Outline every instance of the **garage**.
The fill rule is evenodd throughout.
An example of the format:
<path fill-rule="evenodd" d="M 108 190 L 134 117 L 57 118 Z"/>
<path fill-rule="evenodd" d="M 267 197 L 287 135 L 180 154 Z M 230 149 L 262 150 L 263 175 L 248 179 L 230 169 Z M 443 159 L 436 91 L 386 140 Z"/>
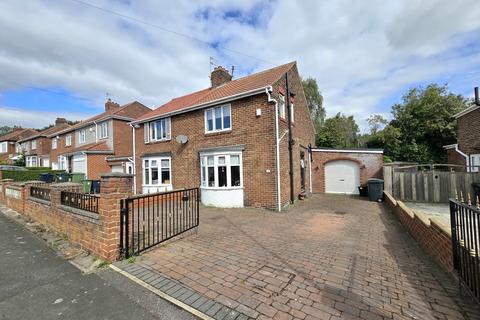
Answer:
<path fill-rule="evenodd" d="M 75 173 L 82 173 L 86 174 L 87 172 L 86 156 L 82 154 L 80 155 L 74 155 L 72 159 L 72 172 Z"/>
<path fill-rule="evenodd" d="M 382 178 L 383 172 L 383 150 L 379 149 L 331 148 L 311 148 L 312 166 L 312 189 L 313 193 L 329 193 L 355 195 L 359 194 L 358 187 L 367 183 L 368 179 L 373 178 Z"/>
<path fill-rule="evenodd" d="M 359 194 L 358 186 L 360 186 L 360 172 L 359 165 L 357 162 L 349 160 L 334 160 L 326 163 L 325 168 L 325 192 L 328 193 L 351 194 Z"/>

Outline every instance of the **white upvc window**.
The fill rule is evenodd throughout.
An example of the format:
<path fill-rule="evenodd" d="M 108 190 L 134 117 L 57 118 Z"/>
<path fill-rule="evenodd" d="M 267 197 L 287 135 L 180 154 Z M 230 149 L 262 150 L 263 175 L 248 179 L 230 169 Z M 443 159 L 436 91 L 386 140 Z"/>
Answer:
<path fill-rule="evenodd" d="M 26 159 L 26 166 L 29 167 L 37 167 L 38 165 L 37 160 L 38 162 L 37 156 L 27 156 Z"/>
<path fill-rule="evenodd" d="M 242 156 L 241 151 L 237 153 L 221 154 L 208 154 L 202 155 L 200 159 L 201 165 L 201 186 L 205 188 L 239 188 L 243 187 L 243 181 Z"/>
<path fill-rule="evenodd" d="M 279 94 L 279 102 L 278 109 L 279 117 L 283 119 L 285 119 L 285 114 L 286 116 L 285 109 L 285 96 L 283 94 Z"/>
<path fill-rule="evenodd" d="M 106 121 L 104 122 L 103 122 L 99 125 L 100 129 L 100 132 L 99 139 L 103 139 L 108 138 L 108 122 Z"/>
<path fill-rule="evenodd" d="M 0 142 L 0 153 L 7 153 L 8 151 L 8 142 L 6 141 L 2 142 Z M 18 154 L 18 151 L 17 152 Z"/>
<path fill-rule="evenodd" d="M 471 168 L 470 172 L 480 172 L 480 154 L 473 154 L 471 155 L 470 156 L 470 162 Z"/>
<path fill-rule="evenodd" d="M 67 158 L 64 156 L 58 156 L 57 161 L 58 159 L 58 169 L 61 170 L 67 170 Z"/>
<path fill-rule="evenodd" d="M 51 142 L 51 148 L 53 149 L 57 149 L 57 142 L 58 142 L 57 138 L 53 138 Z"/>
<path fill-rule="evenodd" d="M 70 134 L 66 135 L 65 140 L 65 146 L 71 146 L 72 144 L 72 136 L 73 135 Z"/>
<path fill-rule="evenodd" d="M 31 143 L 31 149 L 34 150 L 37 148 L 37 140 L 32 140 Z"/>
<path fill-rule="evenodd" d="M 78 143 L 81 144 L 85 143 L 86 141 L 86 130 L 84 129 L 82 130 L 80 130 L 78 136 Z"/>
<path fill-rule="evenodd" d="M 171 157 L 150 157 L 142 159 L 143 173 L 143 186 L 163 186 L 172 184 L 171 177 Z"/>
<path fill-rule="evenodd" d="M 165 118 L 163 119 L 157 120 L 149 123 L 145 128 L 146 129 L 145 136 L 145 142 L 156 141 L 166 141 L 171 139 L 171 118 Z"/>
<path fill-rule="evenodd" d="M 231 105 L 224 105 L 218 107 L 210 108 L 205 110 L 205 132 L 207 133 L 224 131 L 231 130 L 232 125 L 231 116 Z"/>

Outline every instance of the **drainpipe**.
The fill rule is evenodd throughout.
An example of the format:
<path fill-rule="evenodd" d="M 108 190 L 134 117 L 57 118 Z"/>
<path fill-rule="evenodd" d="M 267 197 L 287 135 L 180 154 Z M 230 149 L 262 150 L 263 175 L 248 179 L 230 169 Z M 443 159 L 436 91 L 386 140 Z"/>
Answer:
<path fill-rule="evenodd" d="M 98 143 L 98 125 L 96 121 L 94 121 L 95 127 L 95 142 Z"/>
<path fill-rule="evenodd" d="M 288 72 L 285 73 L 287 103 L 288 119 L 288 123 L 289 137 L 288 141 L 289 161 L 289 165 L 290 187 L 290 200 L 293 205 L 295 197 L 294 192 L 294 184 L 293 161 L 293 143 L 292 128 L 291 105 L 291 100 L 288 79 Z"/>
<path fill-rule="evenodd" d="M 273 91 L 271 86 L 266 88 L 266 93 L 268 97 L 268 102 L 274 102 L 275 110 L 275 138 L 276 160 L 276 171 L 277 193 L 276 191 L 277 199 L 277 211 L 281 213 L 281 195 L 280 172 L 280 160 L 279 145 L 280 141 L 279 136 L 278 113 L 278 101 L 271 97 L 270 92 L 272 92 Z"/>
<path fill-rule="evenodd" d="M 308 154 L 309 174 L 309 186 L 310 192 L 311 194 L 313 189 L 312 186 L 312 180 L 311 169 L 312 159 L 313 161 L 312 152 L 312 148 L 311 144 L 309 144 L 308 150 Z"/>
<path fill-rule="evenodd" d="M 467 172 L 469 172 L 471 171 L 470 164 L 470 159 L 468 155 L 461 151 L 458 147 L 458 143 L 456 144 L 455 145 L 455 151 L 461 155 L 466 159 Z"/>
<path fill-rule="evenodd" d="M 130 125 L 132 128 L 133 147 L 133 173 L 134 177 L 133 184 L 133 193 L 136 194 L 137 194 L 136 181 L 136 140 L 135 136 L 136 137 L 135 133 L 136 125 L 134 125 L 130 124 Z"/>

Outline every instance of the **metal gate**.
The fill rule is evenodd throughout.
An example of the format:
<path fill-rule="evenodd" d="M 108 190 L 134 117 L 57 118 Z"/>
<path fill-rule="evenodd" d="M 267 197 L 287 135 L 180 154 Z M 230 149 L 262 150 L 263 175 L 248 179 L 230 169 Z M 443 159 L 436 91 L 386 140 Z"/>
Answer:
<path fill-rule="evenodd" d="M 466 204 L 457 200 L 450 199 L 450 211 L 451 221 L 452 239 L 453 259 L 454 267 L 457 272 L 461 282 L 472 294 L 480 303 L 480 260 L 479 256 L 480 250 L 480 206 L 478 198 L 476 198 L 477 205 Z"/>
<path fill-rule="evenodd" d="M 199 225 L 199 188 L 193 188 L 191 189 L 176 190 L 162 193 L 134 196 L 121 200 L 120 239 L 120 249 L 122 254 L 125 258 L 137 254 L 194 228 Z"/>

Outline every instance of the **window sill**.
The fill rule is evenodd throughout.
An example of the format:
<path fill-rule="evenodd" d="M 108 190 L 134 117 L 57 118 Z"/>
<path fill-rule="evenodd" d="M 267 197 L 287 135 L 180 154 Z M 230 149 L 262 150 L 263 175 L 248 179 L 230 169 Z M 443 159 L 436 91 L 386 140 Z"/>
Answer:
<path fill-rule="evenodd" d="M 157 144 L 169 142 L 172 140 L 170 139 L 167 139 L 163 140 L 155 140 L 147 142 L 144 142 L 145 145 L 153 144 Z"/>
<path fill-rule="evenodd" d="M 145 184 L 142 184 L 142 187 L 168 187 L 173 185 L 171 184 L 159 184 L 155 185 L 151 184 L 152 185 L 148 184 L 149 185 Z"/>
<path fill-rule="evenodd" d="M 231 133 L 232 131 L 232 129 L 229 129 L 225 130 L 221 130 L 215 131 L 205 132 L 205 135 L 211 136 L 212 135 L 218 135 L 222 134 Z"/>
<path fill-rule="evenodd" d="M 210 187 L 200 186 L 200 189 L 205 190 L 222 191 L 237 190 L 241 190 L 245 188 L 243 186 L 229 187 Z"/>

